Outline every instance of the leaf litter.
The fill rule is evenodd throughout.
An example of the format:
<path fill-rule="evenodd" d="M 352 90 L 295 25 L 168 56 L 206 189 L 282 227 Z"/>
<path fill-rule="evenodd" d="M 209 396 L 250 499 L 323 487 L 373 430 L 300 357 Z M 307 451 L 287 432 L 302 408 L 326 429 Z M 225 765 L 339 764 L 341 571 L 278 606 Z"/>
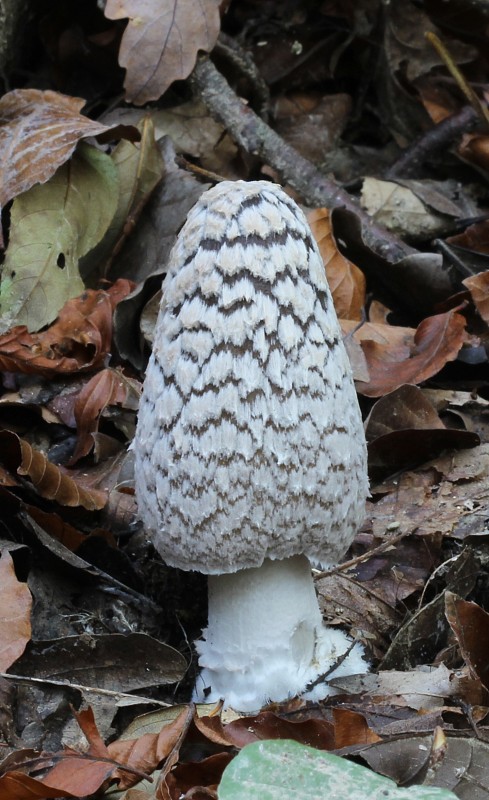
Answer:
<path fill-rule="evenodd" d="M 488 655 L 487 552 L 489 538 L 487 368 L 488 321 L 487 192 L 479 175 L 487 168 L 488 138 L 484 131 L 456 130 L 448 147 L 422 138 L 461 111 L 460 97 L 444 76 L 451 62 L 487 73 L 480 51 L 483 11 L 473 10 L 461 26 L 471 40 L 445 37 L 446 11 L 438 4 L 390 3 L 379 27 L 368 3 L 356 10 L 333 3 L 314 12 L 303 7 L 290 22 L 282 5 L 272 2 L 266 14 L 249 3 L 231 3 L 221 20 L 214 0 L 192 15 L 185 0 L 178 0 L 171 18 L 150 0 L 139 10 L 110 1 L 102 15 L 59 18 L 55 10 L 44 22 L 65 68 L 64 80 L 51 76 L 43 90 L 19 87 L 0 98 L 1 196 L 4 207 L 5 256 L 1 279 L 0 490 L 3 508 L 0 571 L 0 738 L 4 757 L 0 764 L 0 791 L 5 800 L 118 794 L 126 800 L 218 797 L 221 776 L 238 751 L 261 740 L 282 739 L 355 758 L 398 782 L 442 786 L 469 800 L 488 797 Z M 191 205 L 217 176 L 283 178 L 280 165 L 261 158 L 259 146 L 247 149 L 232 127 L 214 119 L 188 78 L 200 52 L 214 48 L 219 68 L 236 90 L 240 115 L 257 108 L 290 145 L 338 177 L 408 247 L 393 261 L 372 248 L 371 231 L 347 208 L 309 209 L 351 359 L 366 422 L 372 495 L 364 524 L 341 566 L 315 576 L 326 622 L 346 628 L 368 646 L 373 672 L 335 680 L 337 694 L 317 706 L 295 699 L 244 718 L 216 708 L 186 706 L 196 666 L 189 643 L 206 621 L 202 582 L 162 565 L 137 522 L 132 486 L 131 440 L 154 321 L 154 310 L 169 251 Z M 118 61 L 126 68 L 124 109 L 114 96 L 94 93 L 76 41 L 96 42 L 115 75 Z M 382 39 L 383 59 L 376 71 L 366 67 L 373 32 Z M 426 29 L 441 37 L 451 56 L 444 61 L 423 36 Z M 164 96 L 163 108 L 130 109 Z"/>

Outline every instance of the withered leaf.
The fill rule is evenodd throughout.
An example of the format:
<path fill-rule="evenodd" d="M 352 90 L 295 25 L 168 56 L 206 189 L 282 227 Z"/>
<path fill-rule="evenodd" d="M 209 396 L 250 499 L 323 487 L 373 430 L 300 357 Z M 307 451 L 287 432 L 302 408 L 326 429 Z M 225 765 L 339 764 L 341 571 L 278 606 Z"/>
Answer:
<path fill-rule="evenodd" d="M 418 384 L 434 375 L 448 362 L 456 358 L 466 338 L 465 327 L 465 318 L 454 309 L 447 312 L 426 318 L 421 322 L 416 331 L 411 345 L 397 343 L 393 345 L 362 339 L 362 347 L 367 361 L 370 378 L 369 382 L 357 381 L 357 388 L 360 393 L 370 397 L 382 396 L 404 384 Z M 389 326 L 385 326 L 385 335 L 389 336 Z"/>
<path fill-rule="evenodd" d="M 6 672 L 23 652 L 27 643 L 31 637 L 31 627 L 30 616 L 32 604 L 32 598 L 26 583 L 19 582 L 16 576 L 11 555 L 6 551 L 0 556 L 0 672 Z"/>
<path fill-rule="evenodd" d="M 451 628 L 457 639 L 463 657 L 472 674 L 478 677 L 484 686 L 489 690 L 489 614 L 474 602 L 466 601 L 452 592 L 446 591 L 445 596 L 445 613 Z"/>
<path fill-rule="evenodd" d="M 489 271 L 486 271 L 465 279 L 462 282 L 470 292 L 475 305 L 480 315 L 486 324 L 489 324 Z"/>
<path fill-rule="evenodd" d="M 0 206 L 37 183 L 43 183 L 51 177 L 61 164 L 68 160 L 80 139 L 105 133 L 112 129 L 115 135 L 138 139 L 140 134 L 131 126 L 108 126 L 92 120 L 79 113 L 86 101 L 81 98 L 67 96 L 50 90 L 44 91 L 36 89 L 18 89 L 5 94 L 0 101 L 0 148 L 2 155 L 0 170 Z"/>
<path fill-rule="evenodd" d="M 361 320 L 365 302 L 366 282 L 363 272 L 355 265 L 340 253 L 335 241 L 328 209 L 322 208 L 309 212 L 308 221 L 319 248 L 325 267 L 329 285 L 332 293 L 336 312 L 339 318 L 354 320 Z"/>
<path fill-rule="evenodd" d="M 175 80 L 186 78 L 194 67 L 199 50 L 211 51 L 219 33 L 220 24 L 218 0 L 204 0 L 197 4 L 190 0 L 174 0 L 170 3 L 162 3 L 158 0 L 125 0 L 108 0 L 104 12 L 109 19 L 123 19 L 129 17 L 129 23 L 124 33 L 119 54 L 119 64 L 126 69 L 126 99 L 139 105 L 158 99 Z"/>
<path fill-rule="evenodd" d="M 74 507 L 81 506 L 90 511 L 98 510 L 104 507 L 107 501 L 107 494 L 102 491 L 85 488 L 54 464 L 50 462 L 42 452 L 33 449 L 29 444 L 14 433 L 9 431 L 0 431 L 0 457 L 3 463 L 15 474 L 28 477 L 34 486 L 39 495 L 47 499 L 56 501 L 61 505 Z"/>
<path fill-rule="evenodd" d="M 110 405 L 123 405 L 130 392 L 134 392 L 134 382 L 129 380 L 119 371 L 107 367 L 93 376 L 87 383 L 79 394 L 75 403 L 74 410 L 77 427 L 78 438 L 75 451 L 69 463 L 73 465 L 82 457 L 88 454 L 92 448 L 94 443 L 92 435 L 98 428 L 100 416 L 105 408 Z"/>
<path fill-rule="evenodd" d="M 3 332 L 17 324 L 25 324 L 30 331 L 38 331 L 53 321 L 66 301 L 83 293 L 84 285 L 79 268 L 80 258 L 93 250 L 105 234 L 117 208 L 119 181 L 116 169 L 110 156 L 83 142 L 68 164 L 62 165 L 48 181 L 32 187 L 13 202 L 10 215 L 10 238 L 3 267 L 0 288 L 0 309 Z"/>
<path fill-rule="evenodd" d="M 107 749 L 110 756 L 124 764 L 140 771 L 151 774 L 165 758 L 169 756 L 173 749 L 181 743 L 188 729 L 192 719 L 192 708 L 186 707 L 175 720 L 162 728 L 158 734 L 147 733 L 136 739 L 120 739 L 109 744 Z M 139 780 L 127 772 L 120 775 L 119 788 L 127 788 Z"/>
<path fill-rule="evenodd" d="M 120 301 L 132 291 L 133 283 L 125 279 L 119 279 L 108 291 L 96 290 L 87 290 L 77 298 L 68 301 L 61 310 L 57 319 L 47 330 L 30 335 L 25 326 L 17 326 L 0 337 L 0 369 L 13 372 L 36 373 L 48 377 L 60 373 L 71 373 L 101 367 L 111 349 L 113 310 Z"/>

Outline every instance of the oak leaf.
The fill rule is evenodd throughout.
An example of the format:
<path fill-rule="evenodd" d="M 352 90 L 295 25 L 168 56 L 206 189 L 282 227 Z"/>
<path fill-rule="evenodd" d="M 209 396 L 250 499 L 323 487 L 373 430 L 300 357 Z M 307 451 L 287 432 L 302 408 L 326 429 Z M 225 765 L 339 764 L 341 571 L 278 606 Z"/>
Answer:
<path fill-rule="evenodd" d="M 198 3 L 188 0 L 169 0 L 163 3 L 158 0 L 107 0 L 104 12 L 106 17 L 112 20 L 130 18 L 122 39 L 119 56 L 119 64 L 126 69 L 126 99 L 139 105 L 158 99 L 175 80 L 185 79 L 194 68 L 199 50 L 210 51 L 214 46 L 220 29 L 219 0 L 202 0 Z"/>

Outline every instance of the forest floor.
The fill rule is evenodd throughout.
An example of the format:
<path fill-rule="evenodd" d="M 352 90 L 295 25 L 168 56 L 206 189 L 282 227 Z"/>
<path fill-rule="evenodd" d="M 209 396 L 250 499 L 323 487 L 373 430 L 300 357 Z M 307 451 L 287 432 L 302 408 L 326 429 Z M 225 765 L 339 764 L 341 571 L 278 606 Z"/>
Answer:
<path fill-rule="evenodd" d="M 4 254 L 0 286 L 0 553 L 0 795 L 3 800 L 108 796 L 125 800 L 230 799 L 218 789 L 223 772 L 243 747 L 258 740 L 290 740 L 351 759 L 403 786 L 445 787 L 466 800 L 489 798 L 489 116 L 488 4 L 454 0 L 340 2 L 175 0 L 170 15 L 157 0 L 107 3 L 32 3 L 14 23 L 0 56 L 5 84 L 0 103 L 0 179 Z M 270 180 L 281 184 L 305 211 L 324 261 L 365 421 L 371 490 L 364 522 L 341 566 L 313 574 L 325 621 L 364 643 L 372 672 L 333 681 L 337 693 L 316 705 L 297 698 L 250 716 L 188 703 L 197 669 L 193 643 L 206 623 L 206 577 L 166 567 L 137 520 L 131 444 L 168 256 L 188 212 L 206 189 L 220 180 Z"/>

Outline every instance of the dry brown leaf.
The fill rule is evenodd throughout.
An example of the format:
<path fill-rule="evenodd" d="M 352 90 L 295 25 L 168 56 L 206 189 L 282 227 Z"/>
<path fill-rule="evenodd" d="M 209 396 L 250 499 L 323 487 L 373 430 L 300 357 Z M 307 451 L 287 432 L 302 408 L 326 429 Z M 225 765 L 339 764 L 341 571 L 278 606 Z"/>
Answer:
<path fill-rule="evenodd" d="M 126 69 L 126 99 L 139 105 L 159 98 L 174 81 L 187 78 L 194 67 L 199 50 L 210 51 L 214 46 L 220 29 L 219 0 L 201 0 L 200 4 L 189 0 L 173 0 L 164 4 L 158 0 L 108 0 L 103 14 L 111 20 L 130 18 L 122 39 L 119 56 L 119 64 Z"/>
<path fill-rule="evenodd" d="M 85 488 L 54 464 L 48 461 L 42 452 L 35 450 L 24 440 L 11 431 L 1 431 L 0 436 L 0 452 L 3 463 L 15 474 L 28 477 L 34 486 L 39 495 L 50 500 L 54 500 L 61 505 L 71 507 L 81 506 L 90 511 L 99 510 L 105 506 L 107 501 L 107 493 L 101 491 Z"/>
<path fill-rule="evenodd" d="M 48 788 L 39 781 L 29 776 L 17 771 L 13 771 L 5 774 L 0 777 L 0 795 L 3 800 L 54 800 L 54 798 L 61 798 L 72 797 L 74 796 L 65 790 Z"/>
<path fill-rule="evenodd" d="M 457 639 L 463 657 L 473 677 L 477 677 L 488 690 L 489 688 L 489 614 L 475 603 L 464 600 L 452 592 L 447 591 L 445 597 L 445 613 L 451 628 Z"/>
<path fill-rule="evenodd" d="M 74 412 L 77 425 L 78 440 L 74 453 L 69 463 L 70 466 L 74 464 L 81 458 L 89 453 L 94 444 L 92 434 L 97 431 L 100 417 L 104 409 L 110 405 L 124 405 L 130 391 L 134 392 L 134 382 L 130 382 L 121 372 L 111 368 L 107 368 L 94 375 L 86 384 L 75 401 Z"/>
<path fill-rule="evenodd" d="M 6 672 L 22 654 L 31 637 L 31 629 L 30 616 L 32 604 L 32 598 L 26 583 L 19 582 L 16 576 L 11 555 L 6 550 L 0 558 L 0 672 Z"/>
<path fill-rule="evenodd" d="M 470 225 L 461 233 L 447 238 L 446 241 L 451 244 L 454 244 L 469 250 L 489 255 L 489 219 L 484 221 Z"/>
<path fill-rule="evenodd" d="M 0 171 L 0 207 L 13 198 L 38 183 L 44 183 L 53 175 L 60 165 L 68 160 L 80 139 L 113 131 L 115 136 L 123 134 L 125 138 L 138 139 L 140 134 L 131 126 L 108 126 L 92 120 L 79 113 L 87 101 L 81 98 L 67 96 L 50 90 L 44 91 L 36 89 L 18 89 L 5 94 L 0 100 L 0 149 L 2 156 Z"/>
<path fill-rule="evenodd" d="M 489 171 L 489 136 L 485 134 L 470 134 L 468 133 L 463 136 L 462 141 L 458 149 L 460 156 L 464 159 L 476 165 L 486 171 Z"/>
<path fill-rule="evenodd" d="M 147 733 L 136 739 L 115 741 L 108 745 L 108 753 L 110 757 L 137 770 L 151 774 L 158 766 L 178 745 L 186 734 L 191 720 L 191 713 L 187 706 L 173 722 L 167 725 L 157 734 Z M 129 773 L 121 773 L 119 787 L 121 789 L 134 785 L 139 780 Z"/>
<path fill-rule="evenodd" d="M 462 282 L 467 288 L 469 290 L 477 310 L 484 321 L 489 325 L 489 271 L 486 271 L 465 279 Z"/>
<path fill-rule="evenodd" d="M 370 378 L 368 382 L 357 381 L 357 388 L 360 393 L 370 397 L 377 397 L 388 393 L 405 383 L 418 384 L 436 374 L 447 362 L 455 359 L 466 338 L 465 326 L 467 321 L 457 310 L 453 310 L 424 319 L 417 328 L 411 345 L 397 341 L 385 344 L 374 341 L 362 339 L 362 347 L 367 361 Z M 384 334 L 389 337 L 389 327 L 396 337 L 394 326 L 380 326 L 386 329 Z"/>
<path fill-rule="evenodd" d="M 48 329 L 40 333 L 30 334 L 25 326 L 17 326 L 0 337 L 0 369 L 12 372 L 37 373 L 48 377 L 60 373 L 70 373 L 92 369 L 102 366 L 107 355 L 111 351 L 112 329 L 112 313 L 118 302 L 132 292 L 134 284 L 126 279 L 119 279 L 108 291 L 96 290 L 87 290 L 79 297 L 69 301 L 63 306 L 57 319 Z"/>
<path fill-rule="evenodd" d="M 324 208 L 312 210 L 308 215 L 308 221 L 319 248 L 323 260 L 337 315 L 340 319 L 361 320 L 365 302 L 366 280 L 362 271 L 339 252 L 334 237 L 331 227 L 329 211 Z"/>
<path fill-rule="evenodd" d="M 370 744 L 381 741 L 381 738 L 371 729 L 363 715 L 349 709 L 338 707 L 333 709 L 334 731 L 335 739 L 334 750 L 359 744 L 363 745 Z"/>

